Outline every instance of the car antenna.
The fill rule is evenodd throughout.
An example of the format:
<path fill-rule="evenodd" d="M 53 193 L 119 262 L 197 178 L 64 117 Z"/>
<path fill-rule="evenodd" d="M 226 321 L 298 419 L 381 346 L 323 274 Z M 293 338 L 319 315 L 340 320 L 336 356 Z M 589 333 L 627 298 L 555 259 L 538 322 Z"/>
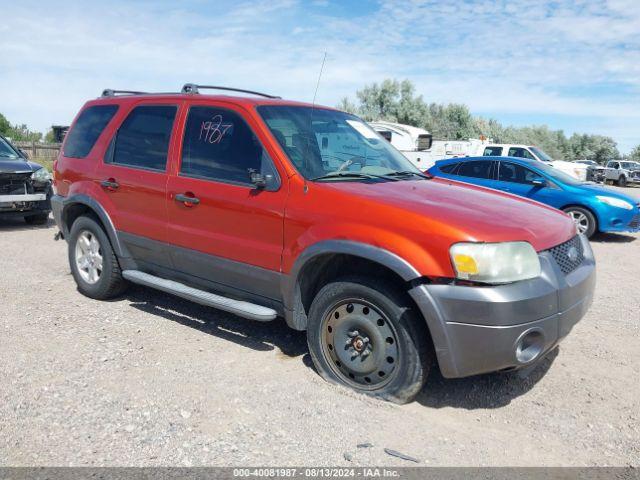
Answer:
<path fill-rule="evenodd" d="M 317 94 L 319 87 L 320 82 L 324 67 L 327 55 L 327 52 L 325 51 L 318 78 L 315 91 L 314 94 L 312 104 L 312 109 L 314 108 Z"/>
<path fill-rule="evenodd" d="M 312 123 L 313 114 L 318 90 L 326 59 L 328 53 L 325 51 L 321 65 L 314 93 L 310 115 L 310 127 Z M 307 181 L 305 177 L 304 188 L 304 194 L 308 191 Z"/>

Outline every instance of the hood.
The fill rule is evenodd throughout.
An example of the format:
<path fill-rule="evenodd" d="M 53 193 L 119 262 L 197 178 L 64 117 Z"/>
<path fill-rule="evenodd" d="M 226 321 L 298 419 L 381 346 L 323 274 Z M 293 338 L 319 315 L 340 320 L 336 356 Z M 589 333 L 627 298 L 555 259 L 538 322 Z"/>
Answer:
<path fill-rule="evenodd" d="M 640 204 L 639 200 L 630 196 L 626 195 L 596 184 L 591 183 L 582 184 L 573 186 L 571 187 L 575 189 L 585 193 L 589 195 L 602 195 L 617 198 L 623 200 L 632 204 L 632 205 L 636 205 Z"/>
<path fill-rule="evenodd" d="M 0 160 L 0 174 L 5 173 L 14 173 L 33 172 L 43 167 L 36 163 L 27 161 L 21 158 L 11 159 L 2 157 Z"/>
<path fill-rule="evenodd" d="M 492 242 L 513 241 L 526 241 L 532 244 L 536 251 L 542 251 L 562 243 L 576 235 L 574 222 L 563 212 L 534 201 L 486 188 L 441 178 L 427 180 L 370 183 L 352 182 L 335 182 L 324 184 L 349 194 L 358 196 L 394 208 L 407 223 L 422 222 L 424 230 L 440 236 L 444 232 L 451 232 L 452 243 L 463 241 Z"/>

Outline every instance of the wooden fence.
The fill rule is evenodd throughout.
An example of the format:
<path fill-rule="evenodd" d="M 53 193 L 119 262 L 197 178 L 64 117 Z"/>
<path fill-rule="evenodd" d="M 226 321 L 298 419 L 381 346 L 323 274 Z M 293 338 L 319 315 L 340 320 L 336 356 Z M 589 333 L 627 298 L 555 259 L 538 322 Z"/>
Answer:
<path fill-rule="evenodd" d="M 59 153 L 61 147 L 61 143 L 46 143 L 18 141 L 16 142 L 12 142 L 14 146 L 19 148 L 26 152 L 30 159 L 35 160 L 39 159 L 52 161 L 56 159 Z"/>

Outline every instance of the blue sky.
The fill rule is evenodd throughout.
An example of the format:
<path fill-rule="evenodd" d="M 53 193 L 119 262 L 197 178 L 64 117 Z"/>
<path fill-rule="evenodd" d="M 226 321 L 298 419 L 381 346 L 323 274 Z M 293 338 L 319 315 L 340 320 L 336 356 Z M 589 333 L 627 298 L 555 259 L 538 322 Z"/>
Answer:
<path fill-rule="evenodd" d="M 185 82 L 210 83 L 267 91 L 298 100 L 311 100 L 325 50 L 328 58 L 316 101 L 332 106 L 365 84 L 391 77 L 411 79 L 427 101 L 466 103 L 474 113 L 516 125 L 544 123 L 555 129 L 611 135 L 624 153 L 640 142 L 640 0 L 486 0 L 447 1 L 437 0 L 345 1 L 323 0 L 190 1 L 40 2 L 0 0 L 3 21 L 0 25 L 0 111 L 14 123 L 26 123 L 32 128 L 45 131 L 51 124 L 68 124 L 84 101 L 98 95 L 103 88 L 175 91 Z"/>

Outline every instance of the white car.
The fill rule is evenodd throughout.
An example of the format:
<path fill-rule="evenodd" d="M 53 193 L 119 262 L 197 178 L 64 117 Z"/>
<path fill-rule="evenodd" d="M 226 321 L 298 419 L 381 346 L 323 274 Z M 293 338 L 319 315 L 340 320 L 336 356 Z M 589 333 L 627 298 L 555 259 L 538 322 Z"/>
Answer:
<path fill-rule="evenodd" d="M 564 161 L 554 160 L 541 149 L 535 146 L 512 144 L 491 144 L 484 147 L 483 156 L 506 156 L 540 161 L 546 163 L 563 172 L 568 174 L 581 181 L 587 181 L 587 175 L 588 167 L 587 165 Z"/>
<path fill-rule="evenodd" d="M 631 161 L 621 161 L 613 160 L 608 162 L 604 173 L 605 177 L 605 181 L 613 182 L 620 186 L 624 187 L 631 183 L 640 183 L 640 163 Z"/>

